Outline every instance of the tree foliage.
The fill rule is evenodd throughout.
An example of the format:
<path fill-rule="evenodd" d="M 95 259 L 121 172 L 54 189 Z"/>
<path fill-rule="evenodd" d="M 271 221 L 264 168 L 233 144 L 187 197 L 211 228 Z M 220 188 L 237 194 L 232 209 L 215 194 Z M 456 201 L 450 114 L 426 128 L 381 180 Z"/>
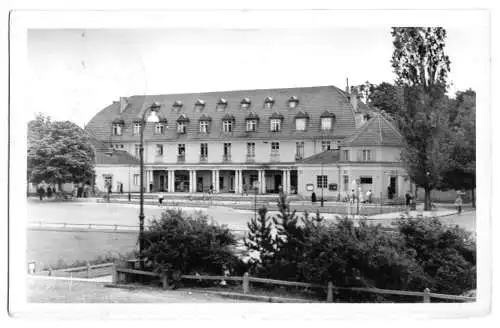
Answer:
<path fill-rule="evenodd" d="M 269 262 L 274 256 L 276 250 L 275 241 L 272 230 L 272 221 L 267 215 L 267 209 L 263 207 L 258 210 L 258 217 L 251 219 L 247 224 L 249 230 L 246 237 L 244 239 L 244 244 L 249 252 L 255 255 L 251 260 L 250 265 L 251 273 L 255 273 L 258 274 L 266 270 Z"/>
<path fill-rule="evenodd" d="M 446 157 L 441 155 L 448 151 L 446 142 L 443 142 L 447 135 L 447 107 L 445 94 L 447 85 L 446 79 L 450 69 L 450 59 L 444 52 L 446 33 L 445 29 L 438 27 L 434 28 L 412 27 L 410 28 L 393 28 L 392 32 L 394 49 L 392 59 L 392 66 L 397 77 L 396 84 L 403 88 L 403 99 L 402 108 L 398 115 L 398 124 L 405 141 L 405 146 L 402 153 L 402 160 L 411 178 L 419 186 L 423 187 L 425 191 L 425 209 L 430 210 L 430 190 L 440 185 L 442 178 L 442 173 L 448 165 Z"/>
<path fill-rule="evenodd" d="M 81 128 L 69 121 L 51 121 L 49 117 L 38 115 L 35 120 L 28 122 L 28 176 L 30 181 L 34 183 L 39 183 L 43 181 L 59 185 L 66 182 L 90 182 L 93 177 L 94 170 L 95 156 L 94 151 L 87 137 Z"/>
<path fill-rule="evenodd" d="M 219 275 L 224 273 L 224 270 L 238 268 L 238 260 L 232 249 L 236 243 L 235 237 L 227 227 L 208 223 L 208 217 L 201 213 L 195 213 L 193 217 L 180 210 L 169 209 L 162 213 L 161 218 L 152 220 L 148 228 L 144 233 L 145 247 L 143 254 L 145 258 L 154 263 L 154 268 L 158 271 L 178 271 L 184 274 L 195 273 L 193 272 Z"/>

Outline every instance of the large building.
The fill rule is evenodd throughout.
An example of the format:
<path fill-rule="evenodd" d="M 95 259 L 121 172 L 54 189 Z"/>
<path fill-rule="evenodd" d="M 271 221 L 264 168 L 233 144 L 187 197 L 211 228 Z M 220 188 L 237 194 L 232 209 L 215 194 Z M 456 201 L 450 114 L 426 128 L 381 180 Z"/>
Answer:
<path fill-rule="evenodd" d="M 364 192 L 371 189 L 375 196 L 390 197 L 401 197 L 411 186 L 399 159 L 403 139 L 387 116 L 371 110 L 355 96 L 332 86 L 255 90 L 124 97 L 100 111 L 86 126 L 86 131 L 114 151 L 97 150 L 96 186 L 103 191 L 108 184 L 116 191 L 139 191 L 139 166 L 140 130 L 144 127 L 145 192 L 192 193 L 212 192 L 241 194 L 255 186 L 259 194 L 276 193 L 281 189 L 286 193 L 309 196 L 314 192 L 327 198 L 341 198 L 358 184 Z M 148 116 L 152 105 L 160 122 L 141 125 L 141 117 L 145 110 Z"/>

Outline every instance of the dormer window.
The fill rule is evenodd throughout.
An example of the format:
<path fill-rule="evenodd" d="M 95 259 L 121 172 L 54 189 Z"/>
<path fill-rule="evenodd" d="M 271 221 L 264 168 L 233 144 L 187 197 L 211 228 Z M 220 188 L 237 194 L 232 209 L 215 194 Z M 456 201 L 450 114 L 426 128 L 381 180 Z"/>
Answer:
<path fill-rule="evenodd" d="M 298 98 L 295 96 L 293 96 L 289 98 L 288 105 L 290 109 L 296 108 L 299 102 Z"/>
<path fill-rule="evenodd" d="M 204 114 L 203 115 L 199 120 L 199 132 L 203 134 L 205 134 L 209 133 L 209 130 L 211 118 L 208 116 Z"/>
<path fill-rule="evenodd" d="M 122 130 L 124 123 L 123 119 L 114 119 L 112 123 L 112 132 L 113 136 L 121 136 L 122 134 Z"/>
<path fill-rule="evenodd" d="M 272 97 L 268 97 L 265 99 L 264 106 L 267 109 L 271 109 L 273 107 L 274 103 L 274 99 Z"/>
<path fill-rule="evenodd" d="M 277 132 L 281 131 L 281 120 L 279 119 L 271 119 L 270 122 L 270 130 L 273 132 Z"/>
<path fill-rule="evenodd" d="M 165 123 L 161 122 L 157 122 L 159 123 L 155 123 L 155 135 L 163 135 L 165 130 Z"/>
<path fill-rule="evenodd" d="M 246 116 L 245 121 L 246 119 L 246 131 L 249 132 L 254 132 L 258 129 L 257 128 L 259 117 L 255 113 L 251 112 Z"/>
<path fill-rule="evenodd" d="M 227 105 L 227 100 L 221 97 L 218 102 L 216 108 L 217 111 L 224 111 L 226 109 Z"/>
<path fill-rule="evenodd" d="M 307 121 L 308 123 L 309 116 L 306 112 L 300 111 L 299 111 L 295 117 L 296 131 L 305 131 L 307 128 Z"/>
<path fill-rule="evenodd" d="M 335 118 L 335 114 L 326 111 L 320 116 L 321 122 L 321 130 L 324 131 L 332 130 L 333 128 L 333 122 Z"/>
<path fill-rule="evenodd" d="M 136 122 L 135 124 L 134 122 L 133 131 L 133 135 L 139 135 L 141 130 L 141 124 L 140 122 Z"/>
<path fill-rule="evenodd" d="M 244 109 L 248 109 L 250 106 L 251 102 L 249 98 L 246 97 L 241 100 L 241 108 Z"/>
<path fill-rule="evenodd" d="M 205 106 L 205 102 L 203 100 L 199 99 L 198 99 L 195 104 L 195 111 L 198 112 L 204 111 L 203 110 Z"/>
<path fill-rule="evenodd" d="M 177 123 L 177 133 L 181 134 L 185 134 L 186 133 L 187 125 L 189 122 L 189 118 L 188 118 L 184 115 L 182 115 L 178 118 Z"/>
<path fill-rule="evenodd" d="M 178 112 L 180 111 L 183 105 L 182 101 L 178 100 L 176 100 L 173 104 L 172 109 L 173 111 Z"/>
<path fill-rule="evenodd" d="M 223 132 L 225 133 L 229 133 L 233 132 L 233 127 L 235 119 L 234 116 L 230 115 L 225 115 L 222 120 L 223 125 Z"/>

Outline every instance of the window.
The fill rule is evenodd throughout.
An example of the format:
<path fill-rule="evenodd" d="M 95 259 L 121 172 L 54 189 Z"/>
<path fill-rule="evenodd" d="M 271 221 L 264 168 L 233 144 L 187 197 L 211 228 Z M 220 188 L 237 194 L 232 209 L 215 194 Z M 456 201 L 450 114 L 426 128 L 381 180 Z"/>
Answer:
<path fill-rule="evenodd" d="M 113 135 L 116 136 L 121 136 L 122 134 L 122 128 L 121 124 L 113 124 Z"/>
<path fill-rule="evenodd" d="M 373 180 L 371 176 L 364 176 L 360 177 L 360 184 L 373 184 Z"/>
<path fill-rule="evenodd" d="M 270 109 L 272 108 L 274 103 L 274 99 L 270 97 L 267 97 L 265 100 L 264 106 L 266 109 Z"/>
<path fill-rule="evenodd" d="M 241 102 L 241 109 L 248 109 L 250 107 L 250 103 L 251 103 L 249 98 L 243 98 Z"/>
<path fill-rule="evenodd" d="M 140 144 L 135 144 L 134 151 L 136 157 L 139 157 L 140 155 Z"/>
<path fill-rule="evenodd" d="M 256 131 L 257 125 L 257 121 L 253 119 L 246 121 L 246 131 L 248 132 L 252 132 Z"/>
<path fill-rule="evenodd" d="M 203 159 L 207 159 L 208 155 L 208 144 L 206 143 L 201 143 L 200 146 L 200 157 Z"/>
<path fill-rule="evenodd" d="M 133 129 L 133 135 L 139 135 L 140 133 L 141 127 L 141 123 L 135 123 Z"/>
<path fill-rule="evenodd" d="M 256 156 L 255 155 L 255 144 L 254 142 L 251 142 L 247 143 L 247 156 L 252 157 Z"/>
<path fill-rule="evenodd" d="M 332 149 L 337 150 L 339 149 L 339 142 L 338 140 L 334 140 L 332 144 Z"/>
<path fill-rule="evenodd" d="M 163 135 L 164 133 L 164 127 L 165 129 L 164 123 L 156 123 L 155 126 L 155 134 L 158 135 Z"/>
<path fill-rule="evenodd" d="M 304 142 L 296 142 L 296 159 L 302 159 L 304 156 Z"/>
<path fill-rule="evenodd" d="M 272 142 L 271 145 L 271 152 L 274 153 L 278 153 L 279 151 L 279 146 L 280 146 L 279 142 Z"/>
<path fill-rule="evenodd" d="M 223 155 L 224 155 L 223 159 L 226 160 L 230 160 L 231 156 L 231 143 L 224 143 L 224 151 Z"/>
<path fill-rule="evenodd" d="M 328 186 L 328 180 L 326 175 L 317 175 L 317 188 L 327 188 Z"/>
<path fill-rule="evenodd" d="M 224 111 L 227 106 L 227 100 L 223 98 L 220 98 L 217 104 L 216 109 L 218 111 Z"/>
<path fill-rule="evenodd" d="M 139 186 L 140 184 L 140 175 L 138 174 L 134 174 L 133 177 L 133 181 L 134 185 Z"/>
<path fill-rule="evenodd" d="M 224 133 L 228 133 L 232 132 L 233 125 L 233 121 L 228 120 L 224 120 L 223 123 L 223 131 Z"/>
<path fill-rule="evenodd" d="M 328 190 L 331 191 L 337 191 L 338 187 L 337 184 L 329 184 L 328 186 Z"/>
<path fill-rule="evenodd" d="M 163 145 L 161 144 L 157 144 L 156 147 L 156 156 L 163 156 Z"/>
<path fill-rule="evenodd" d="M 200 133 L 208 133 L 208 130 L 209 122 L 204 120 L 199 122 L 200 126 Z"/>
<path fill-rule="evenodd" d="M 371 154 L 371 150 L 363 150 L 362 153 L 362 157 L 363 161 L 371 161 L 372 157 Z"/>
<path fill-rule="evenodd" d="M 349 157 L 349 150 L 343 150 L 343 158 L 345 161 L 349 161 L 350 160 Z"/>
<path fill-rule="evenodd" d="M 322 150 L 322 151 L 331 150 L 331 142 L 328 140 L 323 140 L 321 144 Z"/>
<path fill-rule="evenodd" d="M 178 144 L 178 155 L 180 156 L 184 156 L 185 154 L 185 144 Z"/>
<path fill-rule="evenodd" d="M 121 143 L 120 148 L 123 149 L 124 147 L 123 143 L 122 145 Z"/>
<path fill-rule="evenodd" d="M 306 119 L 304 118 L 297 118 L 296 121 L 296 130 L 299 131 L 305 131 L 306 129 Z"/>
<path fill-rule="evenodd" d="M 186 132 L 186 123 L 182 122 L 178 122 L 177 125 L 177 132 L 183 134 L 187 133 Z"/>
<path fill-rule="evenodd" d="M 295 96 L 291 96 L 289 100 L 288 105 L 290 109 L 296 108 L 299 102 L 297 97 Z"/>
<path fill-rule="evenodd" d="M 321 118 L 321 130 L 331 130 L 332 128 L 332 118 L 328 117 L 324 117 L 326 118 Z"/>
<path fill-rule="evenodd" d="M 349 177 L 348 175 L 344 175 L 343 178 L 343 190 L 345 191 L 349 191 Z"/>
<path fill-rule="evenodd" d="M 271 119 L 270 124 L 270 128 L 272 132 L 279 132 L 281 128 L 281 120 L 279 119 Z"/>
<path fill-rule="evenodd" d="M 203 111 L 203 110 L 205 106 L 205 102 L 202 100 L 198 99 L 195 104 L 195 112 L 199 112 Z"/>
<path fill-rule="evenodd" d="M 172 110 L 175 112 L 179 112 L 181 109 L 183 105 L 182 101 L 178 100 L 176 100 L 173 105 Z"/>

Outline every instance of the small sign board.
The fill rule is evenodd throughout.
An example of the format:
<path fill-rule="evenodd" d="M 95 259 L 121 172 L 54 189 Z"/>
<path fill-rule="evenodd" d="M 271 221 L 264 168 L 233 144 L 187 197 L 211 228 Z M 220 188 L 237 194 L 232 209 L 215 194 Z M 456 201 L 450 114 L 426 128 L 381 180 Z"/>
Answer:
<path fill-rule="evenodd" d="M 307 184 L 306 186 L 306 190 L 309 191 L 313 191 L 314 189 L 314 185 L 312 184 Z"/>
<path fill-rule="evenodd" d="M 329 191 L 337 191 L 338 189 L 338 185 L 334 183 L 335 184 L 329 184 Z"/>

